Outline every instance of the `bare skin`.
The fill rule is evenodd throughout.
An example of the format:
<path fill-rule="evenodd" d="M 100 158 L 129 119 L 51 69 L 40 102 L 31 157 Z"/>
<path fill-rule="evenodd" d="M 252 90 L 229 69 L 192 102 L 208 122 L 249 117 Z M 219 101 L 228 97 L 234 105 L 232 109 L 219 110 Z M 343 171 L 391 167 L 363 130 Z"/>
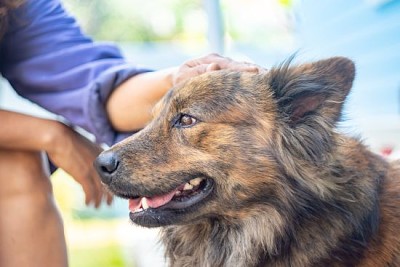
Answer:
<path fill-rule="evenodd" d="M 52 193 L 52 189 L 47 168 L 43 160 L 43 156 L 40 152 L 21 151 L 0 149 L 0 211 L 2 215 L 0 222 L 0 266 L 30 266 L 34 267 L 47 266 L 68 266 L 62 219 L 55 205 Z"/>
<path fill-rule="evenodd" d="M 2 123 L 0 134 L 0 212 L 3 216 L 0 221 L 0 266 L 67 266 L 67 255 L 62 220 L 54 202 L 46 154 L 56 164 L 65 170 L 81 185 L 86 197 L 86 204 L 98 207 L 103 199 L 110 203 L 112 199 L 110 195 L 106 193 L 97 175 L 92 167 L 92 161 L 101 150 L 98 146 L 85 139 L 66 126 L 56 121 L 41 119 L 13 112 L 0 110 L 0 119 Z"/>
<path fill-rule="evenodd" d="M 66 171 L 81 185 L 86 197 L 86 204 L 98 207 L 104 199 L 108 204 L 113 200 L 104 190 L 92 163 L 101 150 L 99 146 L 95 145 L 66 126 L 57 121 L 47 120 L 13 112 L 0 110 L 0 215 L 0 266 L 15 267 L 27 266 L 34 267 L 50 266 L 55 267 L 67 267 L 68 263 L 62 220 L 54 202 L 47 164 L 47 157 L 55 164 Z M 174 85 L 192 77 L 206 72 L 222 69 L 229 69 L 256 72 L 263 71 L 258 66 L 243 62 L 236 62 L 230 59 L 214 54 L 186 62 L 179 67 L 137 75 L 129 79 L 114 90 L 106 104 L 106 108 L 110 121 L 116 130 L 129 131 L 143 128 L 151 118 L 150 112 L 159 99 Z"/>

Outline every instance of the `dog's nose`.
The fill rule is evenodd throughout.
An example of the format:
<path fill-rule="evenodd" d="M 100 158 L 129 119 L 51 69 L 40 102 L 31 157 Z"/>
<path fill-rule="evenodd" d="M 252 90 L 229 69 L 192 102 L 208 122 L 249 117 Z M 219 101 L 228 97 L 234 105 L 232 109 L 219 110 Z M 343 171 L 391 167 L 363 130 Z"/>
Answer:
<path fill-rule="evenodd" d="M 119 165 L 119 162 L 118 157 L 115 152 L 109 151 L 104 151 L 97 157 L 94 163 L 94 165 L 101 178 L 102 182 L 106 184 L 110 184 L 115 173 Z"/>

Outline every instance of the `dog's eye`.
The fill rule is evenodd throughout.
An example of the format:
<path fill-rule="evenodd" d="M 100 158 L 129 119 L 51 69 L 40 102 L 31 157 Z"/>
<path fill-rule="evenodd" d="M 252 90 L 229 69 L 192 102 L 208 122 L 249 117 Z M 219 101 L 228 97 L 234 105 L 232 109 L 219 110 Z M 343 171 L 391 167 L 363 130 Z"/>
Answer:
<path fill-rule="evenodd" d="M 184 127 L 182 128 L 189 127 L 190 127 L 197 123 L 197 119 L 189 115 L 185 114 L 181 114 L 177 121 L 176 120 L 175 126 L 180 127 Z"/>

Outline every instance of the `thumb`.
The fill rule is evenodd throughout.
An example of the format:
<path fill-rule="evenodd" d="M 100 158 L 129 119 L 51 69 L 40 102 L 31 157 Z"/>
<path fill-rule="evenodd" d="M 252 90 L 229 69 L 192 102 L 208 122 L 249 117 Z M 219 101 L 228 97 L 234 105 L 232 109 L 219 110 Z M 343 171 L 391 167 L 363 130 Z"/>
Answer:
<path fill-rule="evenodd" d="M 174 80 L 174 85 L 185 81 L 191 78 L 202 74 L 208 71 L 211 71 L 219 68 L 220 67 L 216 64 L 213 63 L 209 64 L 202 64 L 192 67 L 184 69 L 185 70 L 178 73 Z"/>
<path fill-rule="evenodd" d="M 206 72 L 221 70 L 221 67 L 216 63 L 210 63 L 212 64 L 208 64 L 206 67 L 205 73 Z"/>

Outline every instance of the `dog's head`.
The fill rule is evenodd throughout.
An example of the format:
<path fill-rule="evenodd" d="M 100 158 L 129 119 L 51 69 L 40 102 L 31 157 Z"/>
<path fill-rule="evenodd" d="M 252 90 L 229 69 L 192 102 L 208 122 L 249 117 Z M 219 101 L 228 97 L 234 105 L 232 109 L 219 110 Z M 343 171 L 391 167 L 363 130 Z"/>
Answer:
<path fill-rule="evenodd" d="M 298 169 L 299 165 L 319 166 L 333 145 L 331 137 L 335 123 L 339 119 L 343 103 L 351 87 L 354 77 L 354 64 L 346 58 L 332 58 L 296 67 L 286 63 L 263 74 L 241 73 L 225 71 L 217 71 L 201 75 L 171 89 L 154 109 L 154 119 L 144 129 L 102 153 L 95 162 L 103 181 L 114 194 L 129 199 L 130 218 L 133 222 L 148 227 L 191 223 L 203 218 L 226 218 L 233 220 L 256 215 L 262 210 L 269 212 L 272 216 L 279 211 L 279 205 L 290 202 L 294 184 L 308 184 L 307 190 L 316 194 L 322 190 L 321 185 L 315 186 L 305 178 L 306 167 Z"/>

